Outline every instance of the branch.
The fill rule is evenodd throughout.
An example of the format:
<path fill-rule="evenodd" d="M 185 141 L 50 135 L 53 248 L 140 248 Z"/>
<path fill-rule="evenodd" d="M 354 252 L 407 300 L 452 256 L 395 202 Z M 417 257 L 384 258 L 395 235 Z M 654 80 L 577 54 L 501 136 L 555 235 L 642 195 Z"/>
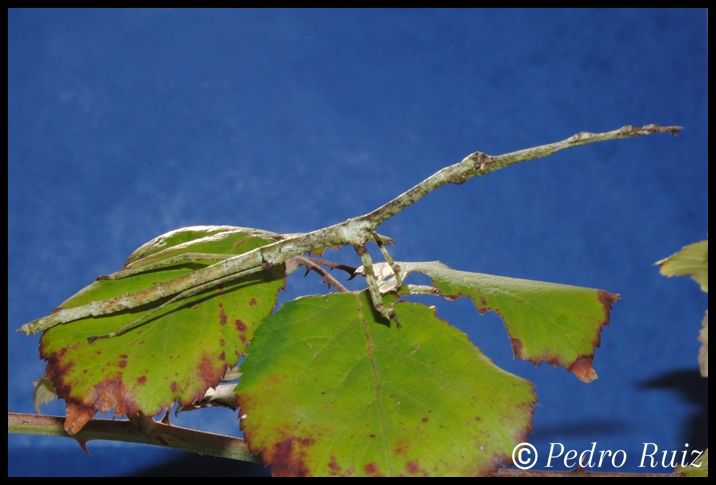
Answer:
<path fill-rule="evenodd" d="M 146 444 L 261 464 L 259 457 L 250 453 L 243 439 L 183 428 L 154 421 L 150 418 L 128 421 L 96 419 L 89 422 L 75 435 L 68 434 L 63 428 L 64 418 L 57 416 L 45 416 L 15 413 L 8 413 L 8 433 L 14 433 L 65 437 L 77 440 L 82 448 L 87 452 L 85 445 L 90 440 L 107 440 Z M 669 474 L 610 472 L 590 472 L 579 468 L 569 471 L 522 470 L 505 468 L 500 468 L 492 476 L 501 477 L 667 477 L 676 475 Z"/>
<path fill-rule="evenodd" d="M 332 286 L 341 292 L 347 292 L 348 290 L 330 274 L 320 266 L 320 264 L 329 263 L 329 267 L 341 267 L 350 274 L 354 274 L 355 268 L 345 269 L 350 267 L 336 263 L 333 263 L 315 258 L 300 256 L 296 256 L 289 260 L 295 262 L 296 265 L 306 267 L 306 272 L 304 276 L 308 275 L 310 271 L 314 271 L 324 278 L 323 282 L 327 284 L 329 288 Z M 287 262 L 287 274 L 290 272 Z"/>
<path fill-rule="evenodd" d="M 64 417 L 14 413 L 8 413 L 8 433 L 14 433 L 72 438 L 78 441 L 81 447 L 86 451 L 85 443 L 91 440 L 106 440 L 146 444 L 226 458 L 257 463 L 261 463 L 260 458 L 250 453 L 243 439 L 183 428 L 155 421 L 150 418 L 142 418 L 130 421 L 97 419 L 91 420 L 76 435 L 71 435 L 64 430 Z"/>
<path fill-rule="evenodd" d="M 368 214 L 308 233 L 295 235 L 282 240 L 224 260 L 181 277 L 155 285 L 143 290 L 73 308 L 59 310 L 24 325 L 17 330 L 29 335 L 45 330 L 57 325 L 89 317 L 96 317 L 134 308 L 174 295 L 176 299 L 184 298 L 213 287 L 220 283 L 226 283 L 281 264 L 295 256 L 333 246 L 351 245 L 357 247 L 365 245 L 379 225 L 426 195 L 448 183 L 461 184 L 474 177 L 485 175 L 501 168 L 528 160 L 545 157 L 564 149 L 604 141 L 660 133 L 679 134 L 681 127 L 671 126 L 666 127 L 650 124 L 643 127 L 626 126 L 614 131 L 597 134 L 582 132 L 562 141 L 497 156 L 490 156 L 480 152 L 473 153 L 460 162 L 444 168 L 399 196 Z"/>

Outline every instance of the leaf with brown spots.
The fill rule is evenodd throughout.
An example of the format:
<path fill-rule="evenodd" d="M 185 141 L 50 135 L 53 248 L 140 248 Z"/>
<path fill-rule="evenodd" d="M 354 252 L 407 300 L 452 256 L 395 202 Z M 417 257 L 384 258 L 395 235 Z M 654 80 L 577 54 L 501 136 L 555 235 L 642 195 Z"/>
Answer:
<path fill-rule="evenodd" d="M 389 327 L 374 311 L 367 292 L 305 297 L 289 302 L 262 323 L 241 366 L 242 377 L 236 390 L 243 432 L 252 452 L 260 454 L 275 476 L 400 476 L 488 475 L 508 461 L 513 448 L 531 429 L 531 418 L 536 398 L 531 383 L 496 367 L 464 334 L 435 316 L 434 309 L 417 303 L 401 302 L 394 306 L 403 328 Z M 386 305 L 395 298 L 385 297 Z"/>
<path fill-rule="evenodd" d="M 601 290 L 454 270 L 440 262 L 436 262 L 398 263 L 403 279 L 411 272 L 418 272 L 428 275 L 432 280 L 436 293 L 448 299 L 469 297 L 481 315 L 493 310 L 502 319 L 512 343 L 514 356 L 538 365 L 543 362 L 562 366 L 586 383 L 598 378 L 592 364 L 596 347 L 600 345 L 601 328 L 609 323 L 612 304 L 619 299 L 618 295 Z M 385 263 L 376 265 L 382 289 L 387 290 L 395 286 L 392 270 Z M 410 285 L 401 288 L 401 293 L 410 293 Z"/>
<path fill-rule="evenodd" d="M 154 416 L 171 407 L 174 401 L 186 406 L 202 398 L 207 390 L 218 385 L 227 368 L 235 366 L 252 338 L 254 330 L 275 306 L 278 290 L 284 286 L 283 267 L 277 266 L 268 271 L 259 272 L 170 304 L 155 313 L 139 326 L 121 335 L 88 344 L 88 338 L 118 330 L 163 303 L 166 299 L 128 311 L 74 321 L 45 331 L 40 341 L 40 356 L 48 361 L 46 376 L 52 381 L 58 396 L 67 402 L 66 431 L 76 434 L 96 413 L 114 410 L 115 414 Z M 274 241 L 273 233 L 227 226 L 201 226 L 174 231 L 147 243 L 132 254 L 123 269 L 134 272 L 118 279 L 100 279 L 65 302 L 60 308 L 70 308 L 136 291 L 192 272 L 195 268 L 213 264 L 216 260 L 195 258 L 190 261 L 181 261 L 175 257 L 182 254 L 241 254 Z M 173 258 L 163 267 L 162 260 Z"/>

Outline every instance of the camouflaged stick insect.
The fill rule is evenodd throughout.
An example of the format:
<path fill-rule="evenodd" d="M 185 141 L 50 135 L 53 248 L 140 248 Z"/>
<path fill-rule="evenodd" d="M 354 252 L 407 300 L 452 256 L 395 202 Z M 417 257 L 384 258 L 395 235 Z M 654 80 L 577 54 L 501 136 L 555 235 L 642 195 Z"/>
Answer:
<path fill-rule="evenodd" d="M 564 149 L 598 142 L 659 133 L 679 134 L 681 127 L 650 124 L 642 127 L 625 126 L 617 130 L 601 133 L 580 132 L 562 141 L 496 156 L 475 152 L 458 163 L 444 168 L 389 202 L 369 213 L 326 228 L 303 234 L 280 236 L 280 240 L 237 256 L 218 255 L 224 258 L 215 263 L 174 279 L 153 285 L 142 290 L 72 308 L 58 310 L 47 316 L 25 324 L 17 330 L 29 335 L 63 324 L 90 317 L 99 317 L 137 308 L 167 298 L 171 298 L 151 312 L 157 311 L 171 302 L 179 301 L 246 276 L 268 270 L 297 256 L 328 247 L 351 245 L 359 252 L 362 260 L 372 302 L 376 310 L 388 319 L 396 319 L 392 308 L 385 308 L 373 273 L 370 257 L 365 250 L 365 244 L 374 238 L 374 231 L 385 221 L 436 189 L 450 183 L 459 185 L 474 177 L 484 175 L 504 167 L 528 160 L 545 157 Z M 187 253 L 173 257 L 171 262 L 211 260 L 217 255 L 199 255 Z M 117 279 L 149 270 L 145 268 L 121 270 L 104 278 Z M 390 238 L 378 237 L 379 246 L 387 262 L 393 266 L 392 260 L 383 245 Z M 92 337 L 91 340 L 110 337 L 130 329 L 126 328 L 110 334 Z M 131 328 L 143 324 L 148 314 L 127 326 Z M 163 261 L 155 267 L 160 268 L 170 263 Z M 400 274 L 397 268 L 393 268 L 396 275 Z"/>
<path fill-rule="evenodd" d="M 116 331 L 103 335 L 88 338 L 89 343 L 121 335 L 142 324 L 162 309 L 175 302 L 195 295 L 235 279 L 259 272 L 263 268 L 253 268 L 237 275 L 231 275 L 184 291 Z M 317 264 L 321 263 L 347 271 L 351 274 L 355 273 L 355 268 L 349 268 L 339 264 L 334 264 L 328 261 L 318 260 L 319 263 L 315 263 L 309 258 L 295 255 L 296 265 L 303 265 L 307 267 L 307 271 L 314 270 L 324 277 L 328 284 L 333 286 L 339 290 L 344 292 L 348 290 Z M 218 255 L 186 253 L 176 257 L 168 259 L 164 262 L 176 262 L 206 260 L 219 260 L 228 259 L 228 255 Z M 158 263 L 131 270 L 120 271 L 97 279 L 119 279 L 151 269 L 160 268 L 167 265 Z"/>

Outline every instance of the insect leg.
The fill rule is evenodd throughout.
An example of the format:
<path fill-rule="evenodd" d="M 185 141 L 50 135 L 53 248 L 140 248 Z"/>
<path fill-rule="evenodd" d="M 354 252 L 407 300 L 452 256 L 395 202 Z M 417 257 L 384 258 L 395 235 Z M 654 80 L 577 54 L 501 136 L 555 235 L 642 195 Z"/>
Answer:
<path fill-rule="evenodd" d="M 98 276 L 96 280 L 109 280 L 120 279 L 156 269 L 163 269 L 172 264 L 179 263 L 201 261 L 222 261 L 236 255 L 231 254 L 218 254 L 196 253 L 185 253 L 180 255 L 164 259 L 156 263 L 149 264 L 134 268 L 132 267 L 115 272 L 108 275 Z"/>
<path fill-rule="evenodd" d="M 401 269 L 399 265 L 395 263 L 384 244 L 381 238 L 378 234 L 371 230 L 371 235 L 380 249 L 386 261 L 390 266 L 395 276 L 396 282 L 396 290 L 399 289 L 402 284 L 402 278 L 400 272 Z"/>
<path fill-rule="evenodd" d="M 359 246 L 355 246 L 355 250 L 361 258 L 363 264 L 364 274 L 367 283 L 370 296 L 375 309 L 378 312 L 389 321 L 394 320 L 399 330 L 402 327 L 393 308 L 389 307 L 385 307 L 375 276 L 372 263 L 372 260 L 364 244 Z"/>
<path fill-rule="evenodd" d="M 178 294 L 172 298 L 116 331 L 100 336 L 94 336 L 87 339 L 89 343 L 118 336 L 123 334 L 141 325 L 151 316 L 162 309 L 171 304 L 198 294 L 211 289 L 215 288 L 220 285 L 264 270 L 260 267 L 255 267 L 236 274 L 232 274 L 197 286 L 184 291 Z"/>

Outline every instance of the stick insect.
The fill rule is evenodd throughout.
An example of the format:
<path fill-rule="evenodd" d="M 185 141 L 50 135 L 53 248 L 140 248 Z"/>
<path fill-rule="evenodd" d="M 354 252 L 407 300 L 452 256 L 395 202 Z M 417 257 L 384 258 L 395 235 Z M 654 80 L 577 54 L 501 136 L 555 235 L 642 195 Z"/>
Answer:
<path fill-rule="evenodd" d="M 339 224 L 320 232 L 283 235 L 260 230 L 222 226 L 209 227 L 199 226 L 172 231 L 149 242 L 135 251 L 121 270 L 106 276 L 99 276 L 97 280 L 119 280 L 140 274 L 165 269 L 174 265 L 196 265 L 200 268 L 186 275 L 168 281 L 156 283 L 142 290 L 107 299 L 94 301 L 86 305 L 60 309 L 47 316 L 24 325 L 18 330 L 29 335 L 62 324 L 90 317 L 101 317 L 163 300 L 152 309 L 119 330 L 90 338 L 90 342 L 120 335 L 140 325 L 153 315 L 171 304 L 215 288 L 263 271 L 268 271 L 280 264 L 286 264 L 286 275 L 301 265 L 318 272 L 328 279 L 330 284 L 343 290 L 342 285 L 324 271 L 320 265 L 341 269 L 355 276 L 355 268 L 314 258 L 305 257 L 301 254 L 315 252 L 335 245 L 331 241 L 338 239 L 331 233 L 346 230 L 345 224 Z M 243 239 L 254 238 L 276 241 L 239 255 L 185 252 L 175 255 L 185 244 L 178 245 L 144 256 L 152 246 L 165 246 L 169 240 L 195 233 L 207 236 L 197 241 L 215 238 L 232 232 L 250 235 Z M 394 242 L 390 239 L 372 232 L 371 236 L 384 250 L 385 244 Z M 198 263 L 216 262 L 205 266 Z M 391 314 L 383 310 L 387 319 Z"/>
<path fill-rule="evenodd" d="M 450 183 L 459 185 L 474 177 L 485 175 L 501 168 L 528 160 L 549 156 L 563 149 L 604 141 L 660 133 L 679 134 L 681 127 L 671 126 L 663 127 L 651 124 L 643 127 L 626 126 L 614 131 L 599 133 L 582 132 L 562 141 L 496 156 L 475 152 L 456 164 L 447 166 L 384 205 L 365 215 L 309 233 L 284 235 L 262 231 L 257 231 L 275 241 L 236 256 L 221 254 L 183 253 L 155 263 L 134 267 L 131 261 L 121 270 L 101 279 L 119 279 L 178 263 L 197 263 L 203 261 L 217 261 L 180 277 L 156 284 L 142 290 L 72 308 L 59 309 L 46 316 L 23 325 L 17 330 L 28 335 L 44 331 L 58 325 L 90 317 L 96 318 L 136 308 L 168 298 L 149 312 L 117 331 L 89 338 L 90 342 L 119 335 L 146 322 L 147 318 L 168 305 L 245 277 L 269 270 L 294 258 L 329 247 L 352 246 L 360 257 L 371 300 L 376 311 L 400 328 L 394 309 L 384 306 L 373 269 L 371 258 L 365 247 L 369 240 L 377 243 L 384 257 L 396 276 L 400 274 L 385 246 L 391 240 L 374 232 L 382 223 L 436 189 Z M 397 288 L 403 282 L 397 280 Z"/>

